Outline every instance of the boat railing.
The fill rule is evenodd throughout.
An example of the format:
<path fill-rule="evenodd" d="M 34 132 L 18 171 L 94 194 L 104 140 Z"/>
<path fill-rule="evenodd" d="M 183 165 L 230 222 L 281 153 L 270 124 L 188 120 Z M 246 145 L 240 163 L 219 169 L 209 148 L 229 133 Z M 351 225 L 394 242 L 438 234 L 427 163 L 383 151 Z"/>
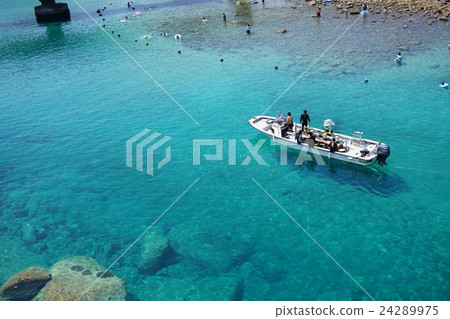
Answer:
<path fill-rule="evenodd" d="M 363 140 L 362 135 L 363 137 L 363 132 L 361 131 L 352 131 L 352 136 L 350 142 L 351 145 L 359 146 L 361 147 L 365 147 L 367 144 L 365 140 Z"/>

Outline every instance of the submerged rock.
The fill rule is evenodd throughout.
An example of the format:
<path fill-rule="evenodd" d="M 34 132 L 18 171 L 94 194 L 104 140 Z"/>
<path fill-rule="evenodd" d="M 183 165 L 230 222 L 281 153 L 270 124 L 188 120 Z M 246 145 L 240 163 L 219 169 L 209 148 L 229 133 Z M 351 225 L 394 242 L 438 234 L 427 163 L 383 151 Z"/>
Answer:
<path fill-rule="evenodd" d="M 143 237 L 141 245 L 141 251 L 138 266 L 141 272 L 149 274 L 154 274 L 163 268 L 169 265 L 173 264 L 177 262 L 179 258 L 177 254 L 169 244 L 169 240 L 165 236 L 162 230 L 158 229 L 152 229 Z"/>
<path fill-rule="evenodd" d="M 205 268 L 201 272 L 225 273 L 231 270 L 238 268 L 247 261 L 255 253 L 255 244 L 252 238 L 233 233 L 227 233 L 220 230 L 207 230 L 198 232 L 194 232 L 187 228 L 175 229 L 170 232 L 172 247 L 186 259 L 195 260 Z"/>
<path fill-rule="evenodd" d="M 33 225 L 29 223 L 24 223 L 22 226 L 22 239 L 26 245 L 32 245 L 36 243 L 35 229 L 34 225 Z"/>
<path fill-rule="evenodd" d="M 18 273 L 10 278 L 0 289 L 0 300 L 19 301 L 25 301 L 32 300 L 44 286 L 47 282 L 51 280 L 51 276 L 49 272 L 48 272 L 42 268 L 35 266 L 26 269 Z"/>
<path fill-rule="evenodd" d="M 145 281 L 146 285 L 142 289 L 144 290 L 143 294 L 148 295 L 148 299 L 156 301 L 220 301 L 236 299 L 245 299 L 245 286 L 240 283 L 241 278 L 237 274 L 225 276 L 202 276 L 196 279 L 192 278 L 190 274 L 185 273 L 185 277 L 181 278 L 162 276 L 151 276 Z M 172 267 L 179 267 L 178 264 Z"/>
<path fill-rule="evenodd" d="M 46 301 L 68 301 L 72 300 L 91 301 L 106 301 L 113 300 L 118 301 L 125 300 L 126 292 L 125 283 L 111 272 L 107 272 L 102 276 L 103 272 L 105 272 L 106 268 L 98 264 L 96 260 L 92 258 L 83 256 L 77 256 L 61 260 L 53 265 L 50 270 L 52 278 L 39 293 L 35 300 Z"/>

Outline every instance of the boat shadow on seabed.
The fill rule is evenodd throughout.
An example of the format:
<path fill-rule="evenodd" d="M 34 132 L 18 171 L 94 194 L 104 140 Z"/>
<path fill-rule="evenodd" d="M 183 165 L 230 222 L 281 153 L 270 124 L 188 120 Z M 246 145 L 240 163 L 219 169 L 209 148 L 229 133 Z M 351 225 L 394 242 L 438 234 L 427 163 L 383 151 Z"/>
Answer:
<path fill-rule="evenodd" d="M 326 158 L 305 153 L 300 155 L 304 162 L 296 164 L 296 162 L 299 158 L 299 152 L 288 148 L 287 153 L 287 165 L 292 167 L 301 175 L 305 170 L 312 171 L 324 177 L 332 179 L 344 185 L 349 185 L 359 189 L 368 191 L 379 196 L 388 197 L 394 194 L 407 191 L 407 186 L 403 178 L 393 173 L 389 172 L 389 165 L 383 167 L 377 162 L 370 166 L 362 167 Z M 272 148 L 279 150 L 278 146 L 269 146 Z M 279 156 L 278 152 L 275 153 L 274 156 Z"/>

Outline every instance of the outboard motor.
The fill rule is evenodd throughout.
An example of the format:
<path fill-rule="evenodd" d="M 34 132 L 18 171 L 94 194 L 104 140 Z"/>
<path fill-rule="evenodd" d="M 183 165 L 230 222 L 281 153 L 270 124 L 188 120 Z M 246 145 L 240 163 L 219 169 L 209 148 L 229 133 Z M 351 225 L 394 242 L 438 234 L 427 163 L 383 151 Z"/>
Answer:
<path fill-rule="evenodd" d="M 390 153 L 390 147 L 387 145 L 383 143 L 382 143 L 378 146 L 377 151 L 377 155 L 378 161 L 381 166 L 383 166 L 387 165 L 385 161 L 389 157 Z"/>

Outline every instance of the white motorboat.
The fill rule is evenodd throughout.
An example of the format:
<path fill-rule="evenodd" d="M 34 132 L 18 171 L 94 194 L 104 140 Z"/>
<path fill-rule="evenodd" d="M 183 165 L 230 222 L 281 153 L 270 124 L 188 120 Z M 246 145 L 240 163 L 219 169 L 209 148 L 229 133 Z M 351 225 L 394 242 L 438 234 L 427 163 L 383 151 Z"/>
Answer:
<path fill-rule="evenodd" d="M 249 124 L 254 128 L 268 136 L 272 140 L 280 144 L 288 147 L 294 149 L 353 164 L 361 166 L 368 166 L 378 161 L 380 165 L 386 165 L 385 161 L 390 154 L 390 148 L 386 144 L 362 138 L 363 133 L 358 131 L 353 131 L 352 136 L 345 135 L 336 133 L 331 130 L 330 126 L 335 124 L 330 120 L 325 120 L 324 125 L 324 129 L 310 128 L 301 133 L 301 124 L 293 123 L 292 129 L 287 129 L 283 123 L 286 119 L 281 116 L 276 117 L 266 116 L 256 116 L 249 120 Z M 334 137 L 337 145 L 333 151 L 330 150 L 330 143 Z"/>

